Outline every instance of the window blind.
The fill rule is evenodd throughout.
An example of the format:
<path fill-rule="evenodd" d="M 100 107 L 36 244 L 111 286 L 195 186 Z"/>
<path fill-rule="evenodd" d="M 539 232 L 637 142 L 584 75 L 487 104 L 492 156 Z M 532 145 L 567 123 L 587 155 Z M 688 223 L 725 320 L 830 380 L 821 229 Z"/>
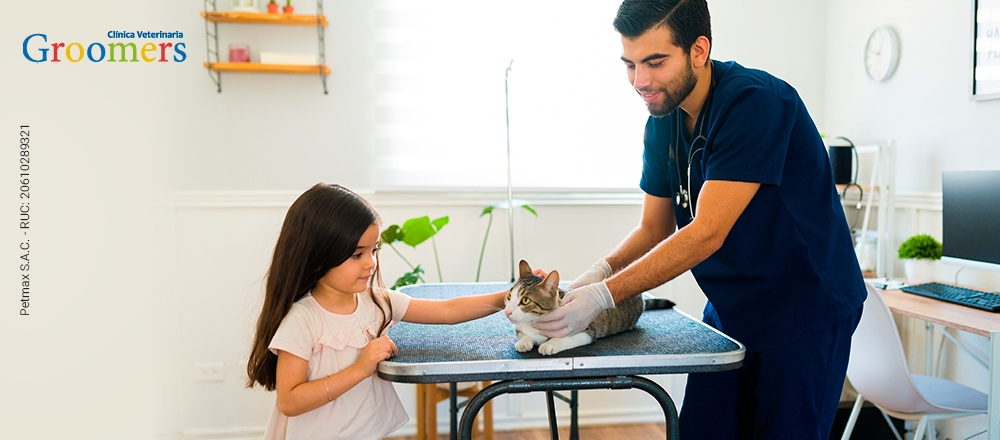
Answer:
<path fill-rule="evenodd" d="M 620 37 L 610 25 L 621 0 L 472 2 L 453 0 L 376 0 L 374 11 L 374 53 L 376 189 L 389 190 L 417 188 L 493 189 L 507 186 L 507 110 L 509 105 L 509 134 L 512 183 L 515 188 L 568 189 L 636 189 L 641 169 L 642 133 L 648 112 L 629 84 L 622 61 Z"/>

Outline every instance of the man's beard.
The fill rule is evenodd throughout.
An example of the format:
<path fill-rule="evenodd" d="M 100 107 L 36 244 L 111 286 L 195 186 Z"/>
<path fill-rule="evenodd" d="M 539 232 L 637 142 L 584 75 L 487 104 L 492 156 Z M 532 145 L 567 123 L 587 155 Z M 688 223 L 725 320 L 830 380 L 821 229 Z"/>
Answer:
<path fill-rule="evenodd" d="M 689 63 L 686 69 L 681 76 L 667 85 L 665 88 L 655 90 L 663 93 L 663 99 L 659 102 L 651 102 L 647 103 L 647 108 L 651 116 L 659 118 L 668 115 L 678 108 L 681 102 L 688 97 L 690 93 L 694 90 L 697 80 Z"/>

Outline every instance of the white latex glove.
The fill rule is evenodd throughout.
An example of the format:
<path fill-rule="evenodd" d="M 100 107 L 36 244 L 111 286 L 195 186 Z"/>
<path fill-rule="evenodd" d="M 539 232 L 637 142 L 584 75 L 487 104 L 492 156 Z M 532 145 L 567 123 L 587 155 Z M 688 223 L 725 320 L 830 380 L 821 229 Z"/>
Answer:
<path fill-rule="evenodd" d="M 570 291 L 564 296 L 561 306 L 555 310 L 542 316 L 533 325 L 545 336 L 550 338 L 563 337 L 579 333 L 585 329 L 596 317 L 601 311 L 615 307 L 613 299 L 605 281 L 601 281 Z"/>
<path fill-rule="evenodd" d="M 605 259 L 601 259 L 596 262 L 590 268 L 567 285 L 567 290 L 572 290 L 587 285 L 599 282 L 604 280 L 612 275 L 612 269 Z"/>

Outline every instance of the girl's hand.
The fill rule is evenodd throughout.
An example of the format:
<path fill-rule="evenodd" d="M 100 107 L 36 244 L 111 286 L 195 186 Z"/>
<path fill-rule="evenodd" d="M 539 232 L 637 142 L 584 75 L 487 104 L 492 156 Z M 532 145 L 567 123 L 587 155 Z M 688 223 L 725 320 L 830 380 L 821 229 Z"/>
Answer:
<path fill-rule="evenodd" d="M 547 277 L 547 272 L 541 268 L 537 268 L 532 271 L 533 275 L 543 278 Z"/>
<path fill-rule="evenodd" d="M 356 363 L 360 366 L 365 373 L 369 375 L 374 374 L 376 370 L 378 362 L 388 359 L 394 354 L 398 353 L 398 349 L 392 340 L 387 336 L 383 336 L 371 340 L 362 350 Z"/>

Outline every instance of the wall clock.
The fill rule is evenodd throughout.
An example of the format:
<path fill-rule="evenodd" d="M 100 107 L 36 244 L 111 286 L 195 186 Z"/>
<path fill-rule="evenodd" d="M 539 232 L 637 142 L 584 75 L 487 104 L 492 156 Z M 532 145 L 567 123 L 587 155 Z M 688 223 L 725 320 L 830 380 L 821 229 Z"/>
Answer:
<path fill-rule="evenodd" d="M 885 81 L 891 76 L 897 67 L 899 56 L 899 41 L 896 33 L 891 27 L 885 26 L 881 26 L 873 29 L 869 34 L 865 44 L 864 53 L 864 65 L 866 73 L 872 80 L 879 81 Z"/>

